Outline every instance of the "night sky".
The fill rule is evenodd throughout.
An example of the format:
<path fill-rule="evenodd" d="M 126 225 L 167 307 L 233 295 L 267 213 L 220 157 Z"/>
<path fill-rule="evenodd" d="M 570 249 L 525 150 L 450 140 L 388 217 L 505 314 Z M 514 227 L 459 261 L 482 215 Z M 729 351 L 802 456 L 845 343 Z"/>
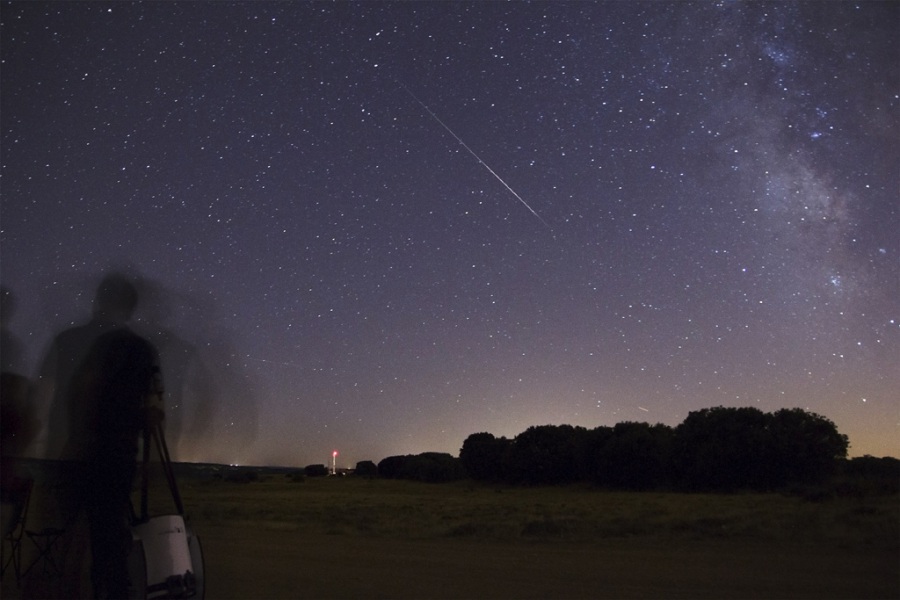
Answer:
<path fill-rule="evenodd" d="M 336 448 L 338 467 L 400 454 L 440 451 L 456 455 L 468 434 L 485 431 L 510 438 L 532 425 L 569 424 L 591 428 L 630 420 L 677 425 L 693 410 L 715 406 L 800 407 L 828 417 L 851 439 L 850 455 L 900 456 L 900 56 L 898 3 L 582 2 L 523 3 L 7 2 L 2 4 L 2 283 L 16 296 L 17 308 L 3 317 L 24 348 L 16 367 L 32 376 L 54 333 L 89 318 L 94 286 L 110 267 L 139 276 L 143 300 L 133 326 L 160 346 L 167 384 L 169 440 L 181 460 L 290 465 L 330 462 Z"/>

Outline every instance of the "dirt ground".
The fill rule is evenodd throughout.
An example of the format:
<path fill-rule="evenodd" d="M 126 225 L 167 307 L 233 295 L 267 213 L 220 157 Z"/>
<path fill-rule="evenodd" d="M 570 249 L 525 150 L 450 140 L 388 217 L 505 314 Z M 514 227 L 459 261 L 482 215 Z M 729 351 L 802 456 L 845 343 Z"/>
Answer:
<path fill-rule="evenodd" d="M 454 539 L 421 541 L 391 540 L 353 536 L 325 535 L 301 538 L 297 532 L 243 525 L 198 527 L 205 558 L 207 595 L 209 599 L 286 598 L 451 598 L 519 599 L 547 598 L 900 598 L 900 557 L 879 552 L 824 550 L 813 547 L 782 549 L 769 546 L 744 547 L 732 542 L 680 542 L 676 545 L 653 544 L 647 540 L 612 541 L 607 544 L 531 543 L 508 544 Z"/>
<path fill-rule="evenodd" d="M 343 512 L 366 510 L 382 519 L 413 507 L 440 509 L 442 496 L 455 493 L 461 511 L 484 510 L 488 499 L 495 500 L 500 508 L 517 508 L 510 499 L 493 491 L 475 492 L 445 488 L 388 486 L 371 491 L 325 482 L 319 487 L 276 484 L 198 486 L 192 499 L 201 518 L 191 521 L 203 547 L 206 595 L 208 600 L 251 599 L 491 599 L 661 598 L 900 599 L 900 553 L 896 545 L 858 535 L 826 543 L 712 537 L 710 533 L 694 536 L 695 528 L 666 539 L 648 534 L 593 538 L 589 541 L 520 538 L 501 542 L 472 533 L 458 538 L 431 531 L 420 540 L 415 533 L 395 537 L 371 533 L 352 527 L 298 531 L 300 524 L 328 518 L 322 506 L 339 506 Z M 33 580 L 17 587 L 11 568 L 5 574 L 0 595 L 3 599 L 53 597 L 51 583 Z M 539 490 L 524 498 L 528 504 L 558 502 L 573 504 L 580 496 L 541 496 Z M 41 525 L 40 515 L 48 511 L 37 498 L 34 504 L 35 528 Z M 25 565 L 33 559 L 34 550 L 25 538 Z M 859 520 L 877 512 L 848 512 Z M 237 515 L 276 515 L 242 520 Z M 610 511 L 614 497 L 602 497 Z M 592 495 L 581 500 L 597 503 L 599 498 Z M 485 525 L 492 521 L 460 521 Z M 445 506 L 445 516 L 455 514 Z"/>
<path fill-rule="evenodd" d="M 845 551 L 806 546 L 779 548 L 768 545 L 742 545 L 733 541 L 683 541 L 665 544 L 642 538 L 594 543 L 540 542 L 503 543 L 460 539 L 402 540 L 349 535 L 305 535 L 271 524 L 260 526 L 248 524 L 202 524 L 194 529 L 202 541 L 207 600 L 242 599 L 422 599 L 715 598 L 848 598 L 900 598 L 900 556 L 882 551 Z M 30 597 L 23 589 L 40 590 L 40 585 L 17 587 L 10 571 L 6 573 L 0 595 L 5 599 Z"/>

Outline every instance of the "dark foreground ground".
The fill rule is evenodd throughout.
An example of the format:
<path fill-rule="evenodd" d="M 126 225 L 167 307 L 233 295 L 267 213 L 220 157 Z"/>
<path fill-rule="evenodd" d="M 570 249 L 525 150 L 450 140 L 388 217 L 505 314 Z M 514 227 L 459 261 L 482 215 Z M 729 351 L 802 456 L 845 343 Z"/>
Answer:
<path fill-rule="evenodd" d="M 206 599 L 347 599 L 716 598 L 900 599 L 900 503 L 895 495 L 811 502 L 781 495 L 702 495 L 610 493 L 579 489 L 497 489 L 467 484 L 439 485 L 332 478 L 295 483 L 286 478 L 273 476 L 248 484 L 185 479 L 182 487 L 192 527 L 203 544 Z M 10 570 L 3 576 L 2 599 L 53 597 L 52 588 L 35 569 L 32 580 L 17 586 Z M 36 528 L 50 520 L 50 495 L 37 493 L 28 520 Z M 30 541 L 25 539 L 25 563 L 34 556 Z M 172 512 L 162 504 L 152 515 Z M 150 497 L 165 500 L 168 494 L 161 492 Z"/>
<path fill-rule="evenodd" d="M 374 539 L 322 534 L 299 538 L 296 532 L 243 526 L 197 528 L 203 542 L 207 574 L 207 598 L 219 599 L 272 598 L 493 598 L 849 598 L 900 598 L 899 556 L 876 552 L 822 551 L 814 547 L 775 548 L 768 546 L 745 546 L 730 542 L 688 542 L 675 545 L 655 544 L 647 540 L 615 540 L 607 544 L 529 543 L 510 544 L 463 540 L 418 541 Z"/>
<path fill-rule="evenodd" d="M 666 545 L 645 540 L 618 540 L 607 543 L 501 543 L 465 540 L 422 541 L 379 539 L 322 534 L 301 537 L 295 532 L 243 524 L 228 526 L 201 526 L 196 528 L 204 547 L 206 595 L 208 599 L 383 598 L 407 599 L 447 598 L 525 599 L 532 598 L 900 598 L 897 555 L 856 550 L 850 553 L 806 547 L 745 546 L 731 542 L 688 542 Z M 7 573 L 3 583 L 2 598 L 24 597 Z"/>

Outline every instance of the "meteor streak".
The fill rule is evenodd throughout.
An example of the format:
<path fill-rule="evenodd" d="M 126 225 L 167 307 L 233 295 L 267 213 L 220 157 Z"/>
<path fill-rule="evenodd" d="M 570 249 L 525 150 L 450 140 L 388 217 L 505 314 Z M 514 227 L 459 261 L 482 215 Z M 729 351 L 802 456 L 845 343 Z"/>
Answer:
<path fill-rule="evenodd" d="M 304 368 L 302 367 L 304 366 L 296 363 L 278 361 L 272 360 L 255 358 L 250 356 L 245 357 L 249 360 L 270 364 L 292 367 Z"/>
<path fill-rule="evenodd" d="M 482 165 L 512 194 L 537 218 L 549 229 L 552 230 L 548 223 L 517 193 L 488 165 L 455 133 L 421 100 L 406 86 L 400 83 L 401 86 L 424 110 L 448 132 Z"/>

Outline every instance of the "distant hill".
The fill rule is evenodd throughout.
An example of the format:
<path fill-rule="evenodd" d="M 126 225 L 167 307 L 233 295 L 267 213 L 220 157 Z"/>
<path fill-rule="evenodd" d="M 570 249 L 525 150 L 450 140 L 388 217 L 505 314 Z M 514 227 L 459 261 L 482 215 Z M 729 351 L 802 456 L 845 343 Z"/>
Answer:
<path fill-rule="evenodd" d="M 177 480 L 235 479 L 252 480 L 267 475 L 282 476 L 303 471 L 302 469 L 291 467 L 228 465 L 213 463 L 201 463 L 173 462 L 172 467 Z M 67 471 L 69 462 L 65 461 L 30 458 L 22 458 L 17 460 L 16 469 L 22 477 L 30 477 L 37 482 L 48 482 L 54 480 L 58 475 Z"/>

